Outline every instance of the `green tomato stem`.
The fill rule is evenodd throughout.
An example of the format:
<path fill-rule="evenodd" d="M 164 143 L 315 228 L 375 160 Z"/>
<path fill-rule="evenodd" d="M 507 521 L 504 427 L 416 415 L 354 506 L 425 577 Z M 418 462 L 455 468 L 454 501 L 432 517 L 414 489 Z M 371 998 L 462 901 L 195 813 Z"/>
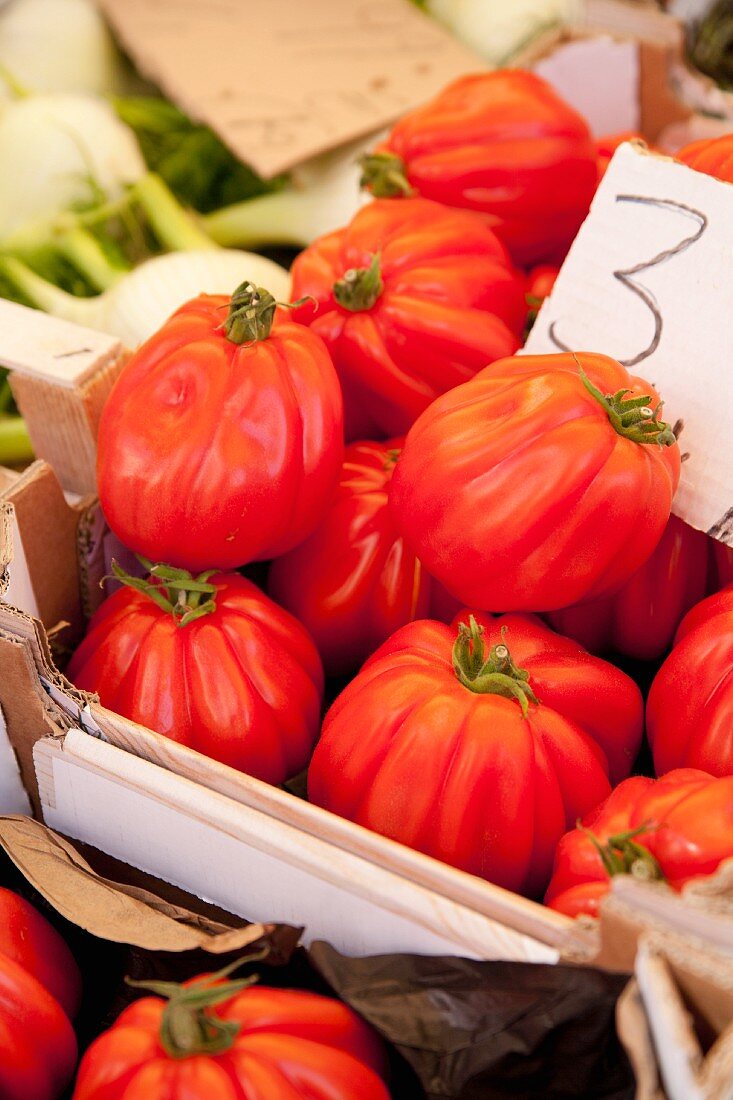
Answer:
<path fill-rule="evenodd" d="M 347 270 L 342 278 L 334 283 L 333 292 L 335 300 L 344 308 L 355 313 L 371 309 L 378 299 L 384 288 L 380 268 L 380 255 L 377 251 L 373 256 L 369 267 Z"/>
<path fill-rule="evenodd" d="M 515 665 L 508 648 L 503 641 L 506 627 L 502 628 L 502 642 L 491 648 L 488 658 L 485 657 L 484 628 L 477 623 L 472 614 L 467 625 L 461 622 L 452 653 L 452 661 L 455 674 L 464 687 L 478 694 L 494 694 L 516 700 L 520 705 L 523 717 L 528 717 L 528 702 L 539 704 L 538 699 L 529 683 L 529 674 Z"/>
<path fill-rule="evenodd" d="M 652 396 L 644 395 L 634 398 L 625 396 L 632 391 L 626 389 L 622 389 L 613 394 L 604 395 L 590 380 L 584 370 L 580 367 L 579 371 L 582 382 L 586 389 L 605 410 L 612 426 L 616 432 L 635 443 L 646 444 L 655 444 L 668 447 L 674 445 L 677 441 L 672 427 L 659 419 L 664 404 L 660 401 L 655 408 L 651 408 Z"/>
<path fill-rule="evenodd" d="M 394 154 L 386 152 L 367 154 L 361 158 L 359 162 L 362 172 L 360 183 L 362 187 L 366 188 L 376 197 L 408 197 L 414 195 L 415 191 L 407 180 L 406 167 L 402 159 Z"/>

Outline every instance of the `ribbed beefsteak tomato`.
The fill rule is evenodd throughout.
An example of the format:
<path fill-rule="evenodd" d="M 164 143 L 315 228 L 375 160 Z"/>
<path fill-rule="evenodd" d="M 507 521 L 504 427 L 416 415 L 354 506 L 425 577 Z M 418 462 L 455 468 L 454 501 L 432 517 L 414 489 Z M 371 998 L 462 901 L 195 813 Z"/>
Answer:
<path fill-rule="evenodd" d="M 570 916 L 597 914 L 600 901 L 607 892 L 611 875 L 629 873 L 645 878 L 664 878 L 676 890 L 695 877 L 711 874 L 724 859 L 733 857 L 733 777 L 717 778 L 698 770 L 685 768 L 670 771 L 658 781 L 637 775 L 620 784 L 602 804 L 585 817 L 581 827 L 568 832 L 558 845 L 553 874 L 545 899 L 549 906 Z"/>
<path fill-rule="evenodd" d="M 683 620 L 678 630 L 675 646 L 654 679 L 647 702 L 647 729 L 657 774 L 661 775 L 679 767 L 699 768 L 715 776 L 733 775 L 733 608 L 733 586 L 729 586 L 695 606 Z"/>
<path fill-rule="evenodd" d="M 583 603 L 551 613 L 546 617 L 555 630 L 577 640 L 591 652 L 600 653 L 611 650 L 640 660 L 652 660 L 661 656 L 670 647 L 682 617 L 706 594 L 712 539 L 671 515 L 662 538 L 650 557 L 612 596 Z"/>
<path fill-rule="evenodd" d="M 398 528 L 430 573 L 463 603 L 495 611 L 514 610 L 549 611 L 614 591 L 647 559 L 663 534 L 679 478 L 680 454 L 672 429 L 658 419 L 661 407 L 655 390 L 606 356 L 585 353 L 514 357 L 494 363 L 469 382 L 438 398 L 410 430 L 389 493 Z"/>
<path fill-rule="evenodd" d="M 72 1100 L 255 1100 L 389 1100 L 389 1093 L 380 1075 L 386 1063 L 381 1045 L 373 1031 L 342 1002 L 308 992 L 252 986 L 242 988 L 248 982 L 224 982 L 203 976 L 181 986 L 161 982 L 139 983 L 168 997 L 144 997 L 123 1011 L 111 1028 L 94 1041 L 82 1060 Z"/>
<path fill-rule="evenodd" d="M 378 200 L 361 209 L 347 227 L 318 239 L 297 257 L 292 267 L 294 296 L 309 299 L 293 315 L 325 340 L 340 379 L 344 395 L 347 441 L 403 434 L 436 396 L 471 377 L 486 364 L 517 350 L 527 311 L 524 296 L 524 279 L 510 265 L 505 250 L 490 229 L 470 214 L 417 198 L 399 203 Z"/>
<path fill-rule="evenodd" d="M 467 75 L 446 86 L 433 100 L 401 117 L 386 140 L 363 164 L 363 182 L 378 196 L 397 196 L 416 192 L 429 199 L 482 214 L 519 263 L 529 264 L 563 257 L 586 215 L 597 184 L 598 170 L 595 146 L 586 122 L 539 76 L 523 70 L 504 70 Z"/>
<path fill-rule="evenodd" d="M 343 414 L 340 387 L 327 350 L 315 334 L 284 316 L 268 292 L 244 283 L 231 298 L 204 294 L 182 306 L 127 362 L 103 410 L 99 433 L 98 482 L 100 501 L 111 528 L 126 546 L 149 558 L 196 571 L 212 568 L 227 569 L 281 554 L 304 539 L 318 522 L 335 488 L 343 455 Z"/>
<path fill-rule="evenodd" d="M 338 492 L 322 523 L 304 543 L 271 564 L 267 589 L 276 601 L 294 614 L 307 627 L 319 650 L 328 674 L 337 675 L 355 669 L 400 626 L 420 617 L 452 618 L 459 607 L 436 581 L 430 577 L 396 531 L 388 503 L 388 487 L 404 440 L 397 438 L 382 443 L 362 442 L 347 446 Z"/>
<path fill-rule="evenodd" d="M 76 1038 L 69 1017 L 78 1010 L 81 993 L 81 978 L 74 959 L 63 939 L 31 904 L 8 890 L 0 889 L 0 1096 L 6 1100 L 57 1100 L 71 1079 L 77 1058 Z"/>
<path fill-rule="evenodd" d="M 733 182 L 733 134 L 726 134 L 719 137 L 702 139 L 689 144 L 675 154 L 675 158 L 695 170 L 727 182 Z"/>
<path fill-rule="evenodd" d="M 78 687 L 98 694 L 104 706 L 217 760 L 272 783 L 278 784 L 304 767 L 318 732 L 323 676 L 320 658 L 306 630 L 287 612 L 277 606 L 252 583 L 237 574 L 203 574 L 196 579 L 182 571 L 156 565 L 148 582 L 117 574 L 127 582 L 104 602 L 90 621 L 88 633 L 71 660 L 66 674 Z"/>
<path fill-rule="evenodd" d="M 451 626 L 425 620 L 402 627 L 374 654 L 329 710 L 309 769 L 308 792 L 313 803 L 446 862 L 508 888 L 533 895 L 543 891 L 549 878 L 556 845 L 562 833 L 610 792 L 609 773 L 614 781 L 628 775 L 641 739 L 643 706 L 639 689 L 626 675 L 555 633 L 533 616 L 508 615 L 495 620 L 466 612 Z"/>

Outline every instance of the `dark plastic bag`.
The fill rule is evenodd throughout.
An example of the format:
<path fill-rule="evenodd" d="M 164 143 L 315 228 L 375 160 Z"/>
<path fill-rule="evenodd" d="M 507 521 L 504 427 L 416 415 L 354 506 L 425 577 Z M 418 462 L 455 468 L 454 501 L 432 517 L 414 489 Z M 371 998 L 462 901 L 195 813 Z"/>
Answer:
<path fill-rule="evenodd" d="M 429 1100 L 493 1100 L 499 1098 L 633 1100 L 635 1089 L 633 1072 L 615 1031 L 615 1005 L 629 978 L 584 967 L 505 962 L 477 962 L 458 958 L 394 955 L 355 959 L 343 956 L 323 942 L 312 945 L 310 959 L 337 994 L 371 1023 L 382 1036 L 395 1045 L 420 1078 Z"/>

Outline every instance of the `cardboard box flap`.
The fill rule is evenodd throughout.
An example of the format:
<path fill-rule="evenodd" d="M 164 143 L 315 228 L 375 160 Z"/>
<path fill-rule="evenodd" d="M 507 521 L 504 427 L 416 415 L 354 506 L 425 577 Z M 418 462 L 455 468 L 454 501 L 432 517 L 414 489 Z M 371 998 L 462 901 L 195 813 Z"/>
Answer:
<path fill-rule="evenodd" d="M 0 485 L 0 570 L 7 576 L 3 598 L 14 606 L 40 619 L 48 631 L 56 630 L 62 622 L 66 624 L 69 639 L 78 639 L 83 629 L 83 615 L 80 597 L 79 558 L 77 543 L 77 532 L 84 505 L 69 506 L 53 469 L 46 462 L 36 461 L 4 489 Z"/>
<path fill-rule="evenodd" d="M 224 924 L 166 900 L 142 888 L 112 881 L 99 875 L 67 840 L 33 819 L 17 816 L 0 816 L 0 844 L 24 876 L 62 916 L 97 937 L 150 950 L 178 952 L 200 948 L 213 954 L 241 950 L 269 939 L 281 928 L 275 925 L 247 924 L 232 916 L 230 924 Z M 298 929 L 285 929 L 285 938 L 294 947 L 298 937 Z"/>
<path fill-rule="evenodd" d="M 722 956 L 706 945 L 692 943 L 686 938 L 667 933 L 651 932 L 640 938 L 635 967 L 636 974 L 667 1094 L 671 1100 L 716 1100 L 733 1095 L 733 960 Z"/>
<path fill-rule="evenodd" d="M 325 150 L 377 130 L 438 92 L 445 84 L 464 73 L 484 68 L 486 64 L 408 0 L 338 0 L 311 0 L 307 3 L 279 0 L 258 4 L 227 0 L 199 4 L 179 0 L 98 0 L 99 6 L 142 74 L 159 85 L 163 92 L 193 118 L 209 125 L 240 159 L 268 179 Z"/>

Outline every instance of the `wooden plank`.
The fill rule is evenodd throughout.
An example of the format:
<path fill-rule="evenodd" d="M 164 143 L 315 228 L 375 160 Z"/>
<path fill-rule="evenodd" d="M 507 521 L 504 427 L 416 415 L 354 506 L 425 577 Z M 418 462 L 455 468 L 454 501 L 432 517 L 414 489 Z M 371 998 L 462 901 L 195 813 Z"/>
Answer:
<path fill-rule="evenodd" d="M 558 951 L 351 853 L 149 763 L 74 729 L 61 744 L 48 738 L 37 742 L 34 754 L 38 769 L 44 820 L 51 828 L 88 843 L 247 919 L 306 924 L 306 942 L 319 937 L 352 954 L 409 951 L 556 962 Z"/>

